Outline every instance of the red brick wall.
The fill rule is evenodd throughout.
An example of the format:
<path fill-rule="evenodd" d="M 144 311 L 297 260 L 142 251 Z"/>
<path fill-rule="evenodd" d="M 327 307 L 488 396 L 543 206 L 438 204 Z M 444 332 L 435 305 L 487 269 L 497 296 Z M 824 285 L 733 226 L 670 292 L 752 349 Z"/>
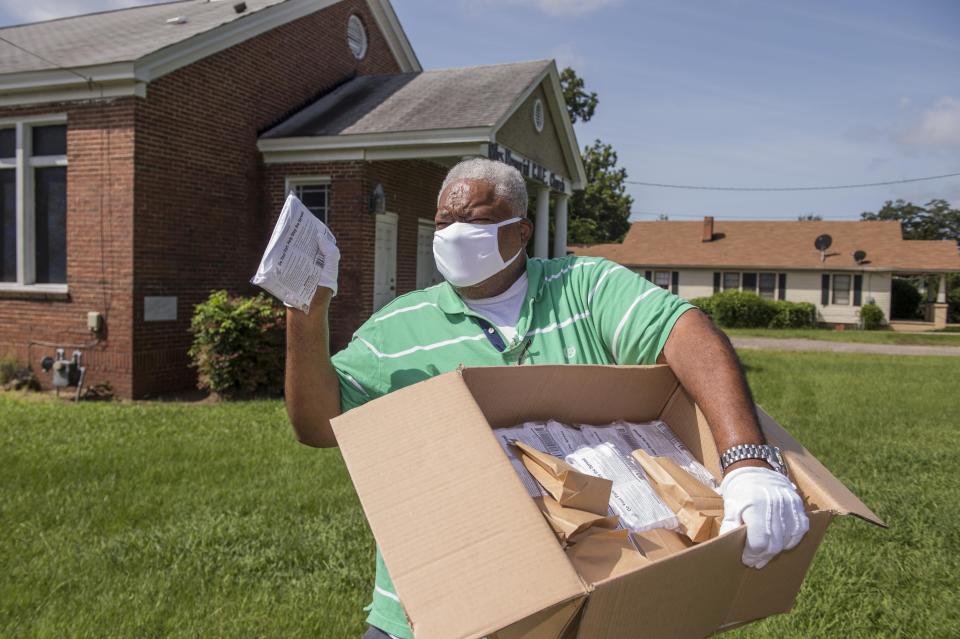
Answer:
<path fill-rule="evenodd" d="M 0 109 L 0 118 L 63 113 L 67 114 L 67 295 L 44 298 L 0 292 L 0 355 L 9 354 L 30 362 L 45 388 L 50 388 L 51 375 L 40 370 L 39 361 L 46 355 L 53 355 L 57 346 L 64 347 L 68 358 L 79 345 L 82 355 L 81 363 L 87 367 L 86 385 L 108 380 L 120 396 L 132 394 L 132 311 L 130 294 L 133 286 L 132 226 L 133 198 L 134 97 L 72 104 L 56 104 Z M 86 327 L 87 311 L 99 311 L 104 315 L 106 330 L 97 344 Z"/>
<path fill-rule="evenodd" d="M 259 290 L 249 284 L 278 211 L 275 201 L 264 201 L 265 170 L 256 143 L 259 132 L 353 74 L 391 73 L 400 71 L 364 1 L 342 2 L 204 59 L 152 82 L 137 109 L 134 314 L 134 396 L 141 397 L 194 386 L 195 376 L 185 357 L 192 337 L 187 330 L 194 305 L 206 299 L 212 289 L 225 288 L 233 294 L 251 294 Z M 345 34 L 347 17 L 354 12 L 361 14 L 368 31 L 369 46 L 367 56 L 359 64 L 348 51 Z M 143 322 L 143 297 L 149 295 L 178 296 L 177 321 Z M 356 167 L 345 166 L 339 199 L 352 201 L 361 198 L 361 181 Z M 350 263 L 345 264 L 348 277 L 363 272 L 363 265 Z M 345 295 L 340 305 L 356 304 L 357 313 L 361 304 Z M 359 225 L 351 231 L 360 240 L 366 231 Z"/>
<path fill-rule="evenodd" d="M 268 229 L 261 239 L 261 248 L 266 245 L 285 198 L 285 182 L 287 177 L 306 176 L 326 176 L 331 178 L 328 224 L 336 237 L 341 253 L 338 292 L 331 305 L 330 314 L 331 349 L 335 352 L 345 346 L 353 332 L 370 316 L 373 308 L 375 217 L 369 213 L 369 198 L 377 182 L 383 185 L 387 200 L 387 211 L 398 214 L 397 295 L 414 290 L 416 283 L 417 225 L 420 217 L 432 219 L 435 213 L 437 193 L 447 170 L 431 162 L 412 161 L 301 163 L 268 165 L 265 183 L 266 210 L 271 212 Z"/>

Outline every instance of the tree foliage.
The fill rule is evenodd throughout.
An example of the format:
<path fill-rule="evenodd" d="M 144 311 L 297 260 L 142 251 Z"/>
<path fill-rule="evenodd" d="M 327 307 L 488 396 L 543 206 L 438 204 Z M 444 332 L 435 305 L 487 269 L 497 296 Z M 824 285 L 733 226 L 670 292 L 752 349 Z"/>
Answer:
<path fill-rule="evenodd" d="M 618 156 L 611 145 L 595 140 L 593 144 L 585 147 L 582 154 L 586 176 L 585 190 L 574 193 L 569 204 L 568 233 L 568 242 L 573 244 L 620 242 L 630 227 L 629 218 L 633 200 L 626 192 L 626 169 L 617 167 Z M 561 84 L 571 123 L 590 121 L 598 104 L 597 93 L 587 92 L 583 80 L 568 66 L 561 74 Z"/>
<path fill-rule="evenodd" d="M 821 215 L 817 214 L 809 213 L 811 214 L 807 214 L 798 216 L 798 221 L 822 221 L 823 219 Z"/>
<path fill-rule="evenodd" d="M 585 122 L 591 119 L 598 104 L 597 92 L 586 92 L 584 82 L 571 67 L 565 67 L 560 75 L 560 81 L 571 124 L 575 124 L 579 120 Z"/>
<path fill-rule="evenodd" d="M 593 144 L 584 149 L 583 156 L 586 178 L 585 190 L 573 193 L 570 204 L 570 218 L 568 224 L 568 242 L 572 244 L 579 243 L 605 243 L 621 241 L 630 227 L 629 218 L 633 200 L 626 192 L 626 182 L 627 174 L 624 168 L 616 168 L 617 156 L 611 145 L 595 140 Z"/>

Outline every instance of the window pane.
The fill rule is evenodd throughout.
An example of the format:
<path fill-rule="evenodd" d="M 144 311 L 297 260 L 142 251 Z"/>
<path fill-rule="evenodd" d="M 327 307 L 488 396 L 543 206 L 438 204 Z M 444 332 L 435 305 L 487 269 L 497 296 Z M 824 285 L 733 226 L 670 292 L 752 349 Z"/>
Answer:
<path fill-rule="evenodd" d="M 32 154 L 35 156 L 66 155 L 66 125 L 55 125 L 51 126 L 32 127 Z"/>
<path fill-rule="evenodd" d="M 66 167 L 61 167 L 35 168 L 35 191 L 36 279 L 37 283 L 66 283 Z"/>
<path fill-rule="evenodd" d="M 0 129 L 0 158 L 11 159 L 15 157 L 16 151 L 16 134 L 14 128 L 8 128 L 4 129 Z"/>
<path fill-rule="evenodd" d="M 0 281 L 7 282 L 16 282 L 16 203 L 15 170 L 11 169 L 0 170 Z"/>
<path fill-rule="evenodd" d="M 851 279 L 849 275 L 833 275 L 833 284 L 834 288 L 833 293 L 833 304 L 849 304 L 850 300 L 850 289 Z"/>
<path fill-rule="evenodd" d="M 327 222 L 328 201 L 329 193 L 329 185 L 325 184 L 317 184 L 315 185 L 299 185 L 294 188 L 294 191 L 297 196 L 312 213 L 320 220 L 325 223 Z"/>
<path fill-rule="evenodd" d="M 761 297 L 774 300 L 776 283 L 776 273 L 761 273 L 759 277 L 760 287 L 760 293 Z"/>
<path fill-rule="evenodd" d="M 757 281 L 757 273 L 742 273 L 742 290 L 756 293 Z"/>
<path fill-rule="evenodd" d="M 739 273 L 733 272 L 735 273 L 725 272 L 723 275 L 723 290 L 739 290 Z"/>
<path fill-rule="evenodd" d="M 655 279 L 654 283 L 658 286 L 665 289 L 669 289 L 670 285 L 670 271 L 655 271 Z"/>

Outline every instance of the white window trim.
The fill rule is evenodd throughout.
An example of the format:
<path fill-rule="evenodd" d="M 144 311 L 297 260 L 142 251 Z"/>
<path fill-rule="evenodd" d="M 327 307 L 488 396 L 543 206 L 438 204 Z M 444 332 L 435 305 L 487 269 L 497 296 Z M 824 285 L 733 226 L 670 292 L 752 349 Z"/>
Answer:
<path fill-rule="evenodd" d="M 33 194 L 33 169 L 39 167 L 68 166 L 67 155 L 31 157 L 32 137 L 29 132 L 33 127 L 67 124 L 67 115 L 61 113 L 15 118 L 0 118 L 0 127 L 7 128 L 12 124 L 15 129 L 15 157 L 13 162 L 7 161 L 0 163 L 0 167 L 15 170 L 16 210 L 15 214 L 17 233 L 16 241 L 17 263 L 17 282 L 0 282 L 0 291 L 51 293 L 67 293 L 69 286 L 65 283 L 36 283 L 35 205 Z"/>
<path fill-rule="evenodd" d="M 830 276 L 830 286 L 828 298 L 831 306 L 853 306 L 854 294 L 854 273 L 832 273 Z M 848 282 L 847 295 L 848 299 L 846 303 L 836 301 L 836 286 L 835 282 L 837 276 L 844 276 L 848 277 Z"/>
<path fill-rule="evenodd" d="M 284 200 L 296 187 L 303 186 L 330 185 L 332 182 L 330 175 L 324 175 L 298 176 L 285 176 Z M 327 220 L 323 223 L 327 224 L 329 221 L 330 203 L 328 198 L 327 209 Z"/>

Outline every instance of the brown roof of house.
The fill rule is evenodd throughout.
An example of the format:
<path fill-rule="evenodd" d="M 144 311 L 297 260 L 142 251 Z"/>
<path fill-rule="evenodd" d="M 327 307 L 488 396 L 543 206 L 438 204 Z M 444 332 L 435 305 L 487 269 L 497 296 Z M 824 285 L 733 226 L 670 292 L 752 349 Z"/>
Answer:
<path fill-rule="evenodd" d="M 656 266 L 709 268 L 726 267 L 819 270 L 885 270 L 901 272 L 960 272 L 960 256 L 956 242 L 949 240 L 903 240 L 899 221 L 866 222 L 856 221 L 715 221 L 713 227 L 713 240 L 704 242 L 704 221 L 651 221 L 633 223 L 622 244 L 601 244 L 569 247 L 574 254 L 604 257 L 628 266 Z M 813 242 L 821 234 L 831 235 L 832 243 L 823 261 Z M 852 255 L 857 249 L 867 252 L 866 260 L 859 266 Z"/>

